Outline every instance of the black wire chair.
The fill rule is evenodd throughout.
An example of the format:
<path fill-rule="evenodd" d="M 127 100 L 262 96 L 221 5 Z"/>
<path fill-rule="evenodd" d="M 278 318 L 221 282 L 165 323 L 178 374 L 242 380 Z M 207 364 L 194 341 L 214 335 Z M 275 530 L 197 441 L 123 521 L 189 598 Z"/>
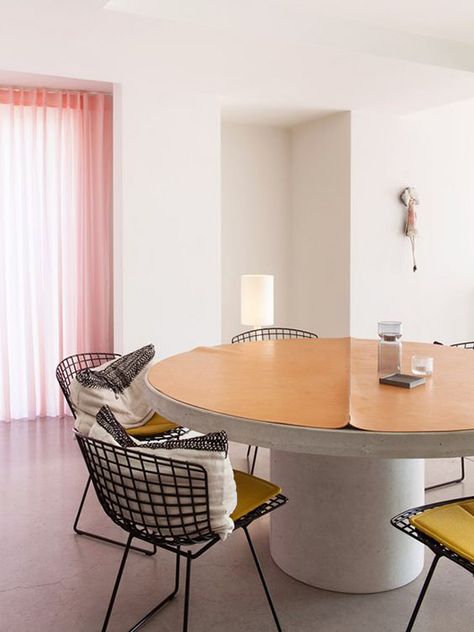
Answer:
<path fill-rule="evenodd" d="M 72 381 L 77 373 L 81 370 L 88 368 L 93 368 L 112 360 L 119 358 L 120 354 L 104 352 L 92 352 L 72 355 L 66 358 L 59 363 L 56 369 L 56 377 L 73 417 L 76 418 L 76 413 L 70 397 L 70 388 Z M 76 534 L 85 536 L 111 544 L 125 547 L 126 543 L 84 530 L 79 528 L 79 521 L 90 486 L 91 480 L 89 475 L 84 490 L 74 522 L 73 529 Z M 148 550 L 138 547 L 132 547 L 133 549 L 144 553 L 147 555 L 152 555 L 157 552 L 155 546 L 152 550 Z"/>
<path fill-rule="evenodd" d="M 135 624 L 129 632 L 134 632 L 147 622 L 178 593 L 180 581 L 180 558 L 184 556 L 186 563 L 183 632 L 188 630 L 191 563 L 220 541 L 219 536 L 212 532 L 210 520 L 207 472 L 202 466 L 138 452 L 134 450 L 118 447 L 75 433 L 99 501 L 105 512 L 112 520 L 129 534 L 103 624 L 102 632 L 107 629 L 133 537 L 176 554 L 174 589 L 166 597 Z M 278 494 L 235 521 L 235 528 L 243 528 L 278 631 L 281 632 L 281 627 L 254 547 L 247 528 L 256 519 L 273 511 L 288 501 L 282 494 Z M 201 545 L 199 549 L 181 549 L 192 545 Z"/>
<path fill-rule="evenodd" d="M 467 497 L 434 503 L 410 509 L 397 515 L 391 520 L 391 524 L 399 530 L 420 542 L 429 548 L 434 553 L 434 557 L 427 575 L 410 618 L 406 632 L 411 632 L 420 608 L 439 561 L 443 556 L 462 567 L 474 576 L 474 564 L 464 557 L 456 553 L 441 543 L 419 530 L 410 521 L 411 518 L 422 513 L 428 509 L 436 508 L 442 505 L 447 505 L 474 500 L 474 497 Z"/>
<path fill-rule="evenodd" d="M 465 456 L 460 457 L 460 475 L 457 477 L 451 480 L 425 487 L 425 491 L 430 491 L 442 488 L 463 482 L 465 478 Z M 465 342 L 456 343 L 449 345 L 452 347 L 474 350 L 474 341 L 469 341 Z M 435 340 L 433 344 L 440 345 L 444 344 Z"/>
<path fill-rule="evenodd" d="M 306 338 L 307 339 L 314 339 L 319 337 L 315 334 L 308 331 L 298 329 L 281 327 L 264 327 L 257 329 L 243 332 L 233 337 L 231 341 L 232 344 L 236 343 L 260 341 L 265 340 L 296 339 Z"/>
<path fill-rule="evenodd" d="M 318 335 L 309 331 L 298 329 L 282 327 L 265 327 L 243 332 L 235 336 L 231 340 L 231 344 L 240 343 L 253 342 L 267 340 L 300 339 L 317 339 Z M 254 453 L 251 466 L 250 467 L 251 450 L 252 446 L 249 444 L 247 451 L 247 460 L 249 473 L 253 474 L 255 469 L 256 462 L 258 451 L 258 446 L 254 446 Z"/>

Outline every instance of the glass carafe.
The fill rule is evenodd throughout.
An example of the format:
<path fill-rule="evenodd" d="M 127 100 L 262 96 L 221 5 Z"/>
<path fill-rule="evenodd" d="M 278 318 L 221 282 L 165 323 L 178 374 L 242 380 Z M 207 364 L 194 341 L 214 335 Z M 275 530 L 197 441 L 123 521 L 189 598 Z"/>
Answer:
<path fill-rule="evenodd" d="M 378 373 L 379 377 L 384 377 L 401 372 L 402 358 L 402 345 L 399 339 L 402 334 L 402 323 L 399 321 L 380 321 L 378 324 L 378 334 L 380 338 L 378 346 Z"/>

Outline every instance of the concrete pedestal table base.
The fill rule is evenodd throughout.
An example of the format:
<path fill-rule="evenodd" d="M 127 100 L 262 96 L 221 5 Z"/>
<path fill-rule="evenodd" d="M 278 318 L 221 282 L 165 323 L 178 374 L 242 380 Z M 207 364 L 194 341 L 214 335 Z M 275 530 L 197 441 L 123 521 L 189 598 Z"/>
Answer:
<path fill-rule="evenodd" d="M 313 586 L 332 591 L 352 593 L 369 593 L 391 590 L 409 583 L 419 575 L 423 567 L 424 546 L 402 534 L 390 525 L 390 518 L 403 510 L 424 504 L 424 461 L 420 459 L 389 459 L 318 456 L 271 450 L 271 480 L 280 485 L 289 499 L 289 504 L 271 516 L 271 555 L 281 569 L 296 579 Z"/>

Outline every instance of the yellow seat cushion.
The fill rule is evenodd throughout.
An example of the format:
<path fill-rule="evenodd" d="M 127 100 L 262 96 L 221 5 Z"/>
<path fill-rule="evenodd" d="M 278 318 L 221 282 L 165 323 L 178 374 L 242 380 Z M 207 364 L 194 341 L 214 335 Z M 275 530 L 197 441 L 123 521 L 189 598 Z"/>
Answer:
<path fill-rule="evenodd" d="M 469 501 L 444 505 L 428 510 L 411 518 L 410 521 L 418 530 L 424 533 L 467 560 L 474 563 L 474 501 Z"/>
<path fill-rule="evenodd" d="M 125 429 L 132 437 L 145 437 L 154 435 L 171 430 L 177 427 L 174 423 L 170 422 L 156 412 L 155 414 L 147 423 L 142 426 Z"/>
<path fill-rule="evenodd" d="M 281 488 L 270 482 L 240 471 L 234 469 L 234 478 L 236 483 L 237 493 L 237 504 L 235 509 L 231 516 L 232 520 L 236 521 L 243 516 L 253 510 L 281 492 Z"/>

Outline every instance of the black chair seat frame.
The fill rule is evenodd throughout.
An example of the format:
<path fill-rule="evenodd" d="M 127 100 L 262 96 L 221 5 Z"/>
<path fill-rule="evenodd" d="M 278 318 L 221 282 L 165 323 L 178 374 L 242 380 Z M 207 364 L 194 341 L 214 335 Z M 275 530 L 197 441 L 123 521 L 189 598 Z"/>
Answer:
<path fill-rule="evenodd" d="M 206 470 L 200 465 L 167 459 L 117 447 L 75 433 L 99 501 L 107 515 L 119 526 L 129 533 L 102 627 L 102 632 L 107 630 L 133 539 L 137 538 L 176 555 L 174 584 L 173 590 L 139 620 L 128 632 L 134 632 L 144 625 L 178 594 L 180 586 L 180 559 L 184 558 L 186 562 L 183 623 L 182 632 L 188 631 L 192 562 L 220 542 L 219 536 L 213 533 L 210 525 L 207 474 Z M 254 521 L 287 503 L 286 496 L 279 494 L 235 521 L 235 529 L 243 529 L 278 632 L 282 630 L 248 527 Z"/>
<path fill-rule="evenodd" d="M 410 518 L 422 513 L 426 510 L 446 505 L 472 501 L 474 500 L 474 496 L 470 497 L 459 498 L 448 501 L 433 503 L 410 509 L 397 515 L 391 520 L 391 524 L 402 532 L 420 542 L 429 548 L 435 554 L 433 559 L 407 626 L 406 632 L 411 632 L 423 601 L 439 561 L 443 557 L 445 557 L 463 568 L 474 576 L 474 564 L 468 560 L 417 529 L 410 521 Z"/>

